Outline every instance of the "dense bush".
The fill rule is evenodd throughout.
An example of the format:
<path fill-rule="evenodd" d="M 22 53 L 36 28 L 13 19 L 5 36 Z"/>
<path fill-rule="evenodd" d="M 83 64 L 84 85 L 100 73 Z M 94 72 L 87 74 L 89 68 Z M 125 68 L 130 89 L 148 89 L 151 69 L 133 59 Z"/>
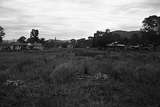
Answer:
<path fill-rule="evenodd" d="M 54 81 L 58 83 L 67 83 L 73 80 L 75 73 L 78 71 L 75 65 L 75 64 L 72 63 L 74 62 L 70 62 L 62 64 L 61 64 L 57 66 L 51 74 L 50 76 L 53 80 Z"/>

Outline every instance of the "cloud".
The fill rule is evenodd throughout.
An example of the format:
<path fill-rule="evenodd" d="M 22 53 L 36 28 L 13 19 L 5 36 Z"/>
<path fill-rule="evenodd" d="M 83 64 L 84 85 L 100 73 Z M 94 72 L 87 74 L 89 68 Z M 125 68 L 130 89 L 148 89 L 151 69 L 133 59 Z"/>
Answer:
<path fill-rule="evenodd" d="M 5 27 L 6 33 L 6 39 L 14 39 L 24 35 L 29 35 L 31 29 L 35 28 L 40 30 L 40 37 L 52 38 L 52 35 L 56 36 L 60 39 L 65 39 L 78 38 L 83 37 L 92 36 L 96 30 L 104 30 L 107 28 L 111 28 L 111 30 L 121 29 L 124 30 L 136 30 L 140 28 L 142 20 L 150 15 L 156 14 L 158 15 L 160 9 L 159 4 L 160 6 L 160 1 L 158 0 L 151 1 L 149 0 L 92 0 L 0 0 L 0 20 L 1 26 Z"/>

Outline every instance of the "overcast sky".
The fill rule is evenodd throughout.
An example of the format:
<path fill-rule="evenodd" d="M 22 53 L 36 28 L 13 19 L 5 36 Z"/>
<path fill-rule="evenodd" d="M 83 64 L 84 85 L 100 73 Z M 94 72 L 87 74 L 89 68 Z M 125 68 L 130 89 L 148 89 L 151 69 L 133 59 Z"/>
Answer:
<path fill-rule="evenodd" d="M 84 37 L 93 36 L 93 33 L 99 30 L 104 30 L 108 28 L 112 30 L 139 30 L 142 24 L 141 23 L 144 18 L 153 15 L 160 15 L 160 0 L 0 0 L 0 26 L 5 27 L 6 37 L 3 39 L 15 39 L 21 36 L 25 36 L 29 37 L 31 29 L 39 29 L 40 33 L 39 37 L 43 37 L 47 39 L 54 38 L 55 36 L 59 39 L 63 39 L 80 38 Z"/>

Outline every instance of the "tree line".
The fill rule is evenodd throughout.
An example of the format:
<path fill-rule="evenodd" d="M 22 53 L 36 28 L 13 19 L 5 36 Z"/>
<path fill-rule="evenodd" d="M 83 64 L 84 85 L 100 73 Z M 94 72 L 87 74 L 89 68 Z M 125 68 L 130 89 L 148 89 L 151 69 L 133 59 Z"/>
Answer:
<path fill-rule="evenodd" d="M 30 37 L 28 39 L 24 36 L 21 36 L 17 41 L 20 43 L 44 43 L 45 41 L 45 39 L 43 38 L 39 38 L 38 34 L 39 36 L 39 30 L 35 29 L 32 29 L 30 33 Z"/>
<path fill-rule="evenodd" d="M 127 45 L 134 45 L 138 44 L 144 46 L 151 45 L 155 48 L 160 45 L 160 17 L 155 15 L 147 17 L 142 21 L 142 26 L 139 32 L 139 36 L 137 33 L 133 33 L 130 38 L 125 37 L 121 37 L 121 35 L 117 33 L 111 32 L 110 29 L 106 29 L 106 31 L 96 31 L 98 32 L 94 33 L 94 36 L 91 36 L 87 38 L 89 39 L 81 38 L 83 39 L 74 40 L 73 38 L 72 43 L 75 47 L 87 47 L 85 46 L 94 47 L 105 47 L 106 45 L 111 43 L 117 41 L 120 43 Z"/>
<path fill-rule="evenodd" d="M 152 15 L 153 16 L 146 17 L 142 22 L 142 26 L 139 31 L 141 36 L 135 33 L 129 38 L 125 37 L 126 38 L 122 38 L 121 35 L 118 34 L 110 31 L 110 29 L 106 29 L 106 31 L 97 31 L 93 36 L 89 36 L 87 39 L 83 38 L 77 40 L 73 39 L 71 41 L 71 45 L 72 43 L 73 47 L 81 48 L 82 47 L 105 47 L 107 43 L 108 44 L 117 41 L 126 45 L 131 45 L 138 44 L 147 45 L 151 44 L 155 48 L 160 45 L 160 16 Z M 32 29 L 30 33 L 30 37 L 28 38 L 24 37 L 26 36 L 21 36 L 17 41 L 21 43 L 40 43 L 47 44 L 45 38 L 39 38 L 39 31 L 36 29 Z M 5 35 L 4 28 L 0 26 L 0 42 L 2 42 L 3 38 Z M 68 43 L 67 41 L 67 43 L 63 43 L 64 47 L 66 47 L 65 45 L 69 44 Z M 51 45 L 53 44 L 48 44 Z M 53 41 L 52 43 L 54 43 Z"/>

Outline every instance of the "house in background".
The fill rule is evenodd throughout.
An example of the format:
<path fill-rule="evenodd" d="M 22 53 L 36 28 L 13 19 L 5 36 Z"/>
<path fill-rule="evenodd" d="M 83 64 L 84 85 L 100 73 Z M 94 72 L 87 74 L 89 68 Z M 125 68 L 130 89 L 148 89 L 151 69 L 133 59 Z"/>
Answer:
<path fill-rule="evenodd" d="M 109 44 L 106 44 L 106 48 L 111 49 L 117 49 L 115 50 L 125 49 L 126 47 L 126 45 L 118 42 L 119 41 L 116 41 Z"/>
<path fill-rule="evenodd" d="M 24 43 L 15 42 L 11 43 L 0 43 L 0 51 L 16 51 L 29 50 L 33 50 L 31 49 L 38 50 L 43 50 L 44 48 L 42 44 L 40 43 L 33 43 L 35 44 L 28 43 Z"/>
<path fill-rule="evenodd" d="M 67 47 L 68 48 L 72 48 L 75 47 L 71 44 L 68 44 Z"/>
<path fill-rule="evenodd" d="M 42 44 L 40 43 L 36 43 L 32 44 L 33 49 L 38 50 L 43 50 L 44 48 Z"/>
<path fill-rule="evenodd" d="M 23 43 L 15 42 L 13 43 L 11 43 L 10 49 L 13 51 L 17 51 L 26 50 L 27 48 L 27 43 Z"/>
<path fill-rule="evenodd" d="M 6 50 L 10 50 L 10 48 L 11 44 L 9 43 L 0 43 L 0 51 Z"/>

